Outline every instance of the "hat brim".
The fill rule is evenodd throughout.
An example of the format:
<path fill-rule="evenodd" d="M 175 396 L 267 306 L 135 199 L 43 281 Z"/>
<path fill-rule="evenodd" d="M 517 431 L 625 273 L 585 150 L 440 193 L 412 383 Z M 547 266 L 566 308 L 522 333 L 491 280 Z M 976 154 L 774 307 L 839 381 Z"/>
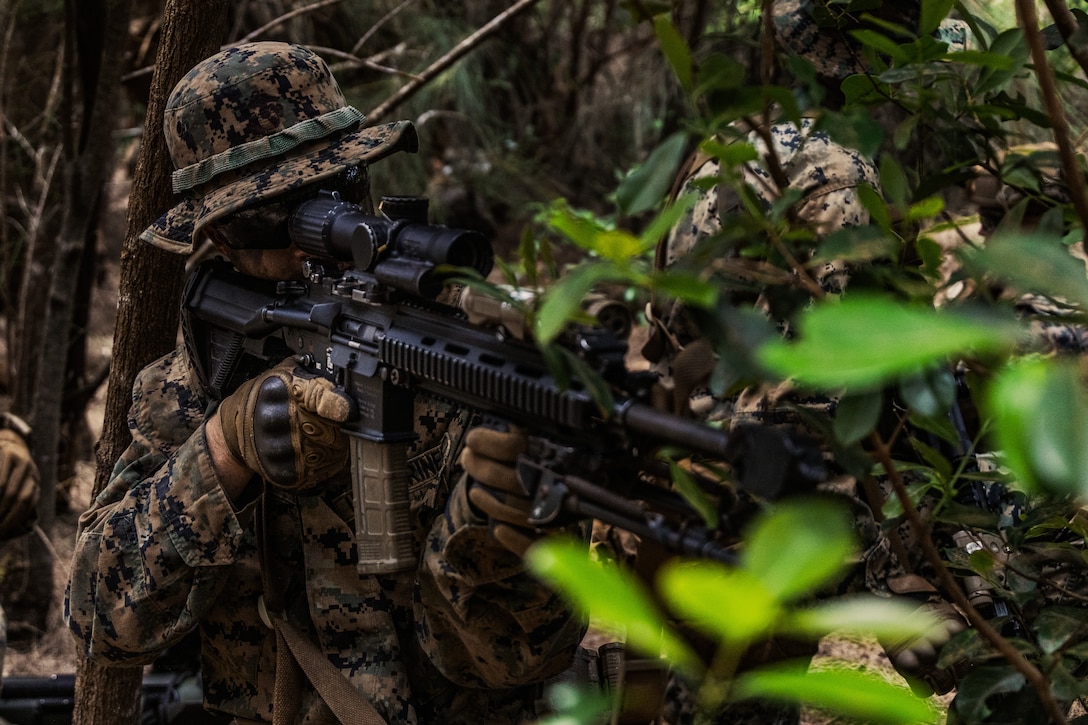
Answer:
<path fill-rule="evenodd" d="M 372 163 L 398 151 L 418 151 L 418 139 L 411 121 L 399 121 L 363 129 L 307 146 L 304 151 L 278 158 L 255 171 L 197 198 L 184 198 L 140 234 L 140 239 L 152 245 L 174 253 L 187 254 L 191 252 L 198 234 L 204 226 L 235 211 L 290 190 L 334 176 L 348 166 Z"/>

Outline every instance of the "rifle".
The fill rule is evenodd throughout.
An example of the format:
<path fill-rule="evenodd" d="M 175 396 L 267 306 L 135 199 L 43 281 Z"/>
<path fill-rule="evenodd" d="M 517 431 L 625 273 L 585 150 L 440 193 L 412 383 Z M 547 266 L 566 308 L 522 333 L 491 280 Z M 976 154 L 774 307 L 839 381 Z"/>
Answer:
<path fill-rule="evenodd" d="M 563 344 L 588 371 L 608 383 L 610 401 L 599 402 L 588 376 L 573 375 L 561 385 L 537 345 L 468 321 L 463 311 L 435 300 L 459 266 L 486 276 L 494 259 L 489 242 L 475 232 L 425 224 L 426 199 L 384 198 L 379 217 L 341 199 L 337 192 L 323 192 L 294 209 L 288 225 L 293 243 L 328 263 L 309 263 L 306 281 L 268 282 L 239 274 L 224 260 L 208 260 L 194 272 L 184 293 L 183 309 L 191 356 L 212 397 L 221 399 L 248 378 L 291 356 L 306 370 L 328 377 L 354 401 L 359 414 L 343 428 L 349 436 L 360 572 L 395 572 L 415 565 L 409 513 L 406 443 L 414 438 L 413 398 L 420 391 L 468 408 L 489 419 L 524 427 L 539 444 L 535 454 L 546 460 L 536 473 L 523 466 L 537 504 L 537 524 L 554 523 L 559 509 L 595 517 L 658 539 L 675 550 L 729 560 L 730 552 L 714 543 L 714 532 L 685 524 L 677 529 L 663 516 L 634 502 L 652 501 L 693 514 L 678 497 L 639 484 L 654 450 L 667 445 L 730 464 L 741 486 L 766 497 L 823 479 L 819 452 L 778 429 L 746 428 L 731 432 L 659 411 L 649 404 L 651 377 L 625 369 L 626 343 L 607 330 L 581 327 L 568 333 Z"/>
<path fill-rule="evenodd" d="M 4 678 L 0 696 L 0 721 L 16 725 L 66 725 L 72 722 L 75 698 L 75 674 L 55 674 L 43 677 L 11 676 Z M 143 675 L 140 725 L 225 725 L 231 718 L 205 711 L 199 672 L 156 672 Z"/>

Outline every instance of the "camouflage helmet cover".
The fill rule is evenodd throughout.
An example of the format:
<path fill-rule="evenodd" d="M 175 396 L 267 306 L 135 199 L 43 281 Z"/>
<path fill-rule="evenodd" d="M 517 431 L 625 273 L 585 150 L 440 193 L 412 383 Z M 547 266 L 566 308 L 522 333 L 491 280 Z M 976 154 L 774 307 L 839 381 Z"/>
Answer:
<path fill-rule="evenodd" d="M 860 51 L 861 47 L 851 36 L 849 31 L 863 27 L 849 11 L 850 3 L 836 3 L 831 0 L 774 0 L 772 13 L 775 41 L 785 53 L 805 59 L 813 65 L 819 75 L 833 79 L 844 79 L 850 75 L 866 73 L 871 70 Z M 917 0 L 898 0 L 893 3 L 877 3 L 865 10 L 892 22 L 910 27 L 917 25 L 920 6 Z M 950 51 L 963 50 L 969 45 L 967 26 L 962 21 L 945 19 L 934 34 L 937 39 L 948 44 Z"/>
<path fill-rule="evenodd" d="M 170 94 L 164 116 L 164 133 L 175 170 L 172 176 L 173 191 L 187 196 L 141 234 L 143 240 L 171 252 L 189 253 L 201 228 L 233 212 L 295 188 L 334 176 L 348 166 L 370 163 L 399 150 L 416 151 L 417 141 L 413 126 L 407 120 L 361 129 L 365 116 L 346 103 L 342 91 L 323 60 L 304 47 L 277 42 L 258 42 L 231 47 L 199 63 L 182 78 Z"/>

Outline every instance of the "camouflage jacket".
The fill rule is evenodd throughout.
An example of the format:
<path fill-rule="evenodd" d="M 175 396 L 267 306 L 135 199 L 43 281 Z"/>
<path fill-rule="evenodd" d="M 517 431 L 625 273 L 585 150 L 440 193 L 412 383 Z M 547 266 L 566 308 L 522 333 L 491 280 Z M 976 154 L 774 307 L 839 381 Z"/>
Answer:
<path fill-rule="evenodd" d="M 262 528 L 269 561 L 264 575 L 285 595 L 284 611 L 390 723 L 457 723 L 518 722 L 531 714 L 539 682 L 566 667 L 584 628 L 553 593 L 525 574 L 520 559 L 494 543 L 485 524 L 470 513 L 455 461 L 467 416 L 434 400 L 417 402 L 418 441 L 410 452 L 412 512 L 421 557 L 416 571 L 401 575 L 364 576 L 357 572 L 350 482 L 346 476 L 329 481 L 320 495 L 290 495 L 268 487 L 257 500 L 236 511 L 220 488 L 207 451 L 203 424 L 207 405 L 182 347 L 145 368 L 135 382 L 129 425 L 133 440 L 116 465 L 110 483 L 81 518 L 64 616 L 90 656 L 103 664 L 142 665 L 195 629 L 199 631 L 206 706 L 244 719 L 271 720 L 276 633 L 261 622 L 257 603 L 264 590 L 257 537 Z M 312 691 L 300 708 L 306 722 L 322 722 L 331 715 Z"/>

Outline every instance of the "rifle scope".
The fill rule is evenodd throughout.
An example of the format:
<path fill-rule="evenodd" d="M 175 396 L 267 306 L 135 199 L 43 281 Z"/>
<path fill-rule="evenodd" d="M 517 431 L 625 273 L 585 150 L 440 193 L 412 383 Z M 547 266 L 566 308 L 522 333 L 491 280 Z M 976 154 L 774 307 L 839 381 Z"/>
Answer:
<path fill-rule="evenodd" d="M 355 269 L 371 273 L 382 284 L 416 296 L 433 299 L 440 293 L 446 280 L 457 272 L 452 267 L 469 267 L 485 277 L 493 266 L 493 251 L 488 240 L 476 231 L 426 224 L 426 199 L 421 197 L 389 197 L 382 200 L 383 216 L 368 215 L 361 206 L 342 200 L 337 191 L 321 191 L 317 197 L 303 202 L 293 212 L 289 221 L 289 233 L 293 242 L 301 249 L 315 255 L 340 261 L 351 261 Z"/>

